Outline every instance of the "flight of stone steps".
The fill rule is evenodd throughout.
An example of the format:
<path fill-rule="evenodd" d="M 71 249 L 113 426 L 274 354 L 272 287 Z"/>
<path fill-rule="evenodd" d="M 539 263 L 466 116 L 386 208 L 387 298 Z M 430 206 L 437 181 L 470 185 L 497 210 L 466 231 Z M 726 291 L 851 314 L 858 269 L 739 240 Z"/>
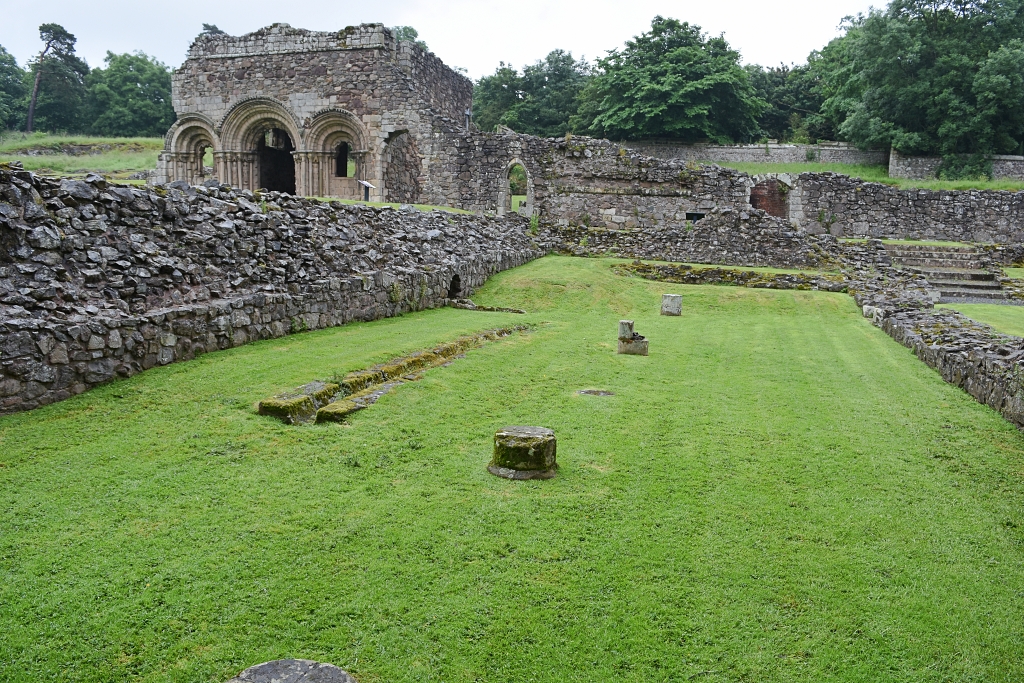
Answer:
<path fill-rule="evenodd" d="M 922 274 L 939 294 L 941 303 L 970 302 L 997 302 L 1007 299 L 999 281 L 997 272 L 985 268 L 982 254 L 977 248 L 966 246 L 943 246 L 898 244 L 886 243 L 885 247 L 894 266 Z"/>

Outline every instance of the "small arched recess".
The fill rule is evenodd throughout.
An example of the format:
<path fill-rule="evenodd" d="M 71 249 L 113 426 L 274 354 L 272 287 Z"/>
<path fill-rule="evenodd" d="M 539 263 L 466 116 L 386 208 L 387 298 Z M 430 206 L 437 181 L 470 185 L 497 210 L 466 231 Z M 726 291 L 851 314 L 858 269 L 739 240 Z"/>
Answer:
<path fill-rule="evenodd" d="M 522 174 L 525 178 L 525 196 L 518 208 L 518 213 L 528 216 L 532 216 L 534 212 L 534 185 L 532 177 L 525 163 L 516 156 L 508 162 L 501 173 L 499 180 L 497 213 L 502 216 L 512 211 L 513 194 L 511 185 L 513 180 L 513 170 L 517 167 L 522 168 Z"/>

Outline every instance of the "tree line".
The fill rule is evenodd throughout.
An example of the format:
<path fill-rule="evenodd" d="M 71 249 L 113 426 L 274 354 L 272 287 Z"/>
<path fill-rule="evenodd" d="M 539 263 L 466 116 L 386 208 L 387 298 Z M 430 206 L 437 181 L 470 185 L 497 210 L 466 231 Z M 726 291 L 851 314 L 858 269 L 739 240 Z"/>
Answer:
<path fill-rule="evenodd" d="M 64 132 L 124 137 L 164 135 L 175 119 L 171 101 L 171 73 L 169 67 L 141 52 L 133 54 L 115 54 L 108 51 L 102 67 L 91 68 L 75 53 L 76 37 L 58 24 L 49 23 L 39 27 L 42 49 L 23 69 L 6 49 L 0 46 L 0 130 Z"/>
<path fill-rule="evenodd" d="M 592 64 L 560 49 L 520 71 L 505 63 L 475 83 L 473 112 L 477 126 L 487 131 L 501 124 L 516 131 L 548 137 L 574 133 L 624 140 L 664 138 L 685 142 L 746 143 L 772 139 L 797 142 L 840 139 L 864 147 L 891 147 L 904 154 L 943 156 L 942 175 L 949 178 L 985 175 L 991 154 L 1024 154 L 1024 0 L 892 0 L 885 9 L 843 19 L 841 35 L 810 55 L 805 65 L 770 67 L 743 64 L 723 36 L 707 36 L 700 27 L 669 18 L 655 17 L 650 29 Z"/>

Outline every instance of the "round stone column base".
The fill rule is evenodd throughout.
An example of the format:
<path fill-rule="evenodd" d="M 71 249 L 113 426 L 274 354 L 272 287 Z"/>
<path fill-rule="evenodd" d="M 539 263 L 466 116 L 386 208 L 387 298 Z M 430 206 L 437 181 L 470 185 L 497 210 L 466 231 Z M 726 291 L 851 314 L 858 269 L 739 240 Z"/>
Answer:
<path fill-rule="evenodd" d="M 549 479 L 555 476 L 557 467 L 556 458 L 556 440 L 553 430 L 541 427 L 522 426 L 510 426 L 497 431 L 494 440 L 493 457 L 488 467 L 488 471 L 496 476 L 516 480 L 539 479 Z"/>

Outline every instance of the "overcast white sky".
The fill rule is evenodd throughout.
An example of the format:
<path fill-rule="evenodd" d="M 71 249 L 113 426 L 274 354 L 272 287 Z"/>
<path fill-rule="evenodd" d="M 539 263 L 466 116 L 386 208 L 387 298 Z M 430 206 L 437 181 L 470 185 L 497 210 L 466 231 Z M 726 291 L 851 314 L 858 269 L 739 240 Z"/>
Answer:
<path fill-rule="evenodd" d="M 804 63 L 809 52 L 822 46 L 835 36 L 842 17 L 866 11 L 872 3 L 862 0 L 709 0 L 595 0 L 572 2 L 553 0 L 394 0 L 381 2 L 369 0 L 172 0 L 160 3 L 143 0 L 0 0 L 0 43 L 23 64 L 40 49 L 38 26 L 49 21 L 61 24 L 78 38 L 78 52 L 92 66 L 100 66 L 107 49 L 119 53 L 141 50 L 177 68 L 204 22 L 214 24 L 232 35 L 240 35 L 278 21 L 313 30 L 334 30 L 365 22 L 415 26 L 434 53 L 450 66 L 465 67 L 473 79 L 492 72 L 501 60 L 520 68 L 559 48 L 593 60 L 649 27 L 651 19 L 657 14 L 695 23 L 711 34 L 724 33 L 730 44 L 740 51 L 746 64 Z"/>

